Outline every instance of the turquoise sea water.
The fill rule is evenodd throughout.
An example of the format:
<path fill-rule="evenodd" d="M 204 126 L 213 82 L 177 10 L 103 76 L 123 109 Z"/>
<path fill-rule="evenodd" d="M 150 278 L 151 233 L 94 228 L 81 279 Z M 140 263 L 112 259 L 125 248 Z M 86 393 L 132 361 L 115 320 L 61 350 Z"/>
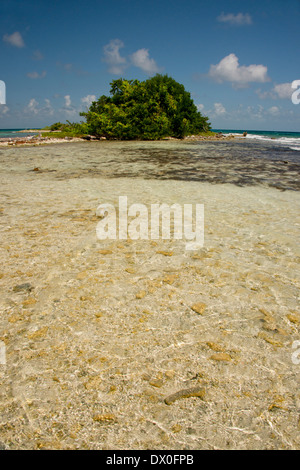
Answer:
<path fill-rule="evenodd" d="M 264 136 L 272 138 L 272 137 L 276 138 L 285 137 L 296 138 L 300 138 L 300 132 L 277 131 L 265 131 L 251 130 L 243 129 L 245 130 L 227 129 L 213 129 L 214 132 L 221 132 L 225 134 L 231 133 L 235 134 L 242 134 L 247 131 L 247 134 L 260 136 Z"/>
<path fill-rule="evenodd" d="M 251 130 L 249 131 L 245 129 L 238 130 L 236 129 L 213 129 L 214 132 L 221 132 L 226 135 L 234 135 L 241 136 L 246 130 L 247 134 L 246 139 L 251 139 L 263 141 L 267 141 L 282 145 L 287 146 L 296 150 L 300 150 L 300 132 L 273 131 L 265 131 Z M 27 129 L 0 129 L 0 138 L 11 138 L 25 136 L 25 133 L 19 134 L 18 131 Z M 33 135 L 29 131 L 27 135 Z"/>
<path fill-rule="evenodd" d="M 21 133 L 21 134 L 17 131 L 23 130 L 27 130 L 25 129 L 0 129 L 0 138 L 10 138 L 23 137 L 27 135 L 31 135 L 33 134 L 29 132 L 27 133 Z"/>
<path fill-rule="evenodd" d="M 263 131 L 253 130 L 247 131 L 246 129 L 247 134 L 246 138 L 249 144 L 251 141 L 255 142 L 259 142 L 290 149 L 294 151 L 300 151 L 300 132 L 272 131 Z M 24 129 L 0 129 L 0 138 L 10 138 L 23 137 L 27 135 L 33 135 L 30 132 L 21 134 L 17 132 Z M 240 130 L 232 129 L 213 129 L 214 132 L 221 132 L 225 135 L 231 135 L 242 136 L 245 131 L 244 129 Z"/>
<path fill-rule="evenodd" d="M 251 130 L 249 131 L 245 129 L 244 130 L 226 129 L 213 129 L 214 132 L 221 132 L 225 135 L 233 135 L 242 136 L 243 132 L 247 132 L 246 139 L 264 142 L 274 143 L 276 145 L 278 144 L 296 151 L 300 151 L 300 132 L 274 131 L 265 131 Z"/>

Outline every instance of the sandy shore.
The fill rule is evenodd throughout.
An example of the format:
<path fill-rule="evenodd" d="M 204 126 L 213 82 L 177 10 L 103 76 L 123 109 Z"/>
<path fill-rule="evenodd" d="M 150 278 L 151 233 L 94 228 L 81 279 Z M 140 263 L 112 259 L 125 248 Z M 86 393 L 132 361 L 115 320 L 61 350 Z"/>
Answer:
<path fill-rule="evenodd" d="M 4 138 L 0 138 L 0 147 L 7 147 L 30 146 L 34 146 L 50 144 L 54 144 L 70 142 L 80 142 L 85 140 L 78 138 L 55 138 L 35 136 L 27 136 L 25 137 Z"/>
<path fill-rule="evenodd" d="M 25 136 L 21 137 L 7 138 L 0 138 L 0 147 L 30 146 L 34 146 L 50 144 L 82 142 L 87 142 L 87 139 L 82 138 L 78 137 L 68 137 L 60 138 L 56 136 L 57 132 L 53 130 L 53 137 L 42 137 L 42 133 L 39 132 L 39 135 Z M 226 136 L 220 133 L 215 135 L 195 135 L 189 136 L 184 139 L 186 141 L 219 141 L 230 140 L 237 139 L 233 136 Z M 183 140 L 170 137 L 162 140 L 181 141 Z M 35 130 L 29 130 L 23 131 L 23 130 L 18 132 L 21 133 L 38 132 Z M 106 140 L 104 137 L 99 140 Z"/>
<path fill-rule="evenodd" d="M 256 186 L 240 187 L 234 185 L 135 178 L 108 178 L 83 172 L 84 164 L 73 145 L 72 159 L 66 161 L 60 144 L 43 148 L 4 149 L 0 155 L 1 287 L 0 305 L 1 313 L 0 339 L 6 346 L 6 365 L 0 365 L 0 447 L 13 449 L 300 449 L 299 407 L 300 403 L 299 380 L 300 366 L 292 362 L 292 343 L 299 339 L 299 225 L 300 193 Z M 197 252 L 186 252 L 183 241 L 166 240 L 150 241 L 115 240 L 99 241 L 96 237 L 96 208 L 101 201 L 117 205 L 119 195 L 127 195 L 129 203 L 140 202 L 149 205 L 155 202 L 205 204 L 205 246 Z"/>

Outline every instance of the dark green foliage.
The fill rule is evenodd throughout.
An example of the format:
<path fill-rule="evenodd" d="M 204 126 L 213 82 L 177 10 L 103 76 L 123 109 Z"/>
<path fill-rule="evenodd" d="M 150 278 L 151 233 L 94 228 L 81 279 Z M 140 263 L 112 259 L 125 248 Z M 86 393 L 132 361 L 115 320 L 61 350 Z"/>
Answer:
<path fill-rule="evenodd" d="M 71 123 L 71 122 L 67 120 L 67 124 L 65 126 L 62 130 L 68 133 L 73 136 L 80 136 L 84 135 L 88 133 L 88 127 L 87 123 L 83 122 L 77 123 Z"/>
<path fill-rule="evenodd" d="M 63 129 L 66 125 L 60 122 L 56 122 L 58 123 L 55 123 L 50 126 L 50 130 L 53 131 L 59 130 L 63 130 Z"/>
<path fill-rule="evenodd" d="M 67 137 L 65 136 L 74 137 L 79 137 L 88 134 L 88 127 L 87 123 L 83 122 L 79 123 L 72 123 L 69 121 L 65 122 L 67 123 L 62 123 L 58 122 L 53 124 L 49 127 L 45 128 L 45 130 L 49 130 L 48 129 L 52 132 L 54 131 L 56 132 L 55 136 L 60 137 Z M 51 133 L 49 133 L 46 135 L 51 137 Z M 46 136 L 45 132 L 43 136 Z"/>
<path fill-rule="evenodd" d="M 182 138 L 187 135 L 196 134 L 210 130 L 210 124 L 207 117 L 202 116 L 193 102 L 190 95 L 183 86 L 167 75 L 157 75 L 145 81 L 119 79 L 111 82 L 110 96 L 102 96 L 90 106 L 88 112 L 79 114 L 86 117 L 88 133 L 98 136 L 127 140 L 135 139 L 156 140 L 168 136 Z"/>

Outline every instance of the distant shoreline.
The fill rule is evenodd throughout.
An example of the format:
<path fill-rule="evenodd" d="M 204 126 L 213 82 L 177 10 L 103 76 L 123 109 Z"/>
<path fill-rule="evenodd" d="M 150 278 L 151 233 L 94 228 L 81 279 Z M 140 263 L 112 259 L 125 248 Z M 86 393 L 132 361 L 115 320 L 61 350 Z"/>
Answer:
<path fill-rule="evenodd" d="M 48 145 L 46 144 L 61 143 L 87 142 L 112 141 L 116 141 L 103 138 L 96 138 L 92 136 L 80 137 L 69 137 L 67 136 L 62 138 L 57 136 L 49 137 L 50 136 L 42 137 L 43 131 L 39 130 L 21 130 L 16 132 L 25 133 L 36 133 L 39 135 L 34 135 L 22 137 L 6 137 L 0 138 L 0 147 L 25 146 Z M 194 135 L 188 136 L 183 139 L 179 139 L 171 137 L 167 137 L 158 141 L 168 141 L 216 141 L 233 140 L 237 137 L 233 136 L 226 136 L 221 133 L 213 135 Z M 59 131 L 52 131 L 53 134 L 59 133 Z M 48 130 L 46 134 L 49 134 Z"/>
<path fill-rule="evenodd" d="M 73 137 L 75 138 L 54 138 L 42 137 L 34 135 L 35 136 L 21 137 L 8 137 L 0 138 L 0 147 L 12 147 L 31 146 L 44 145 L 56 143 L 62 143 L 71 142 L 84 141 L 84 139 Z"/>
<path fill-rule="evenodd" d="M 181 139 L 170 137 L 166 137 L 152 142 L 157 142 L 172 141 L 176 142 L 192 141 L 196 142 L 209 141 L 213 142 L 222 141 L 249 142 L 253 141 L 270 143 L 282 146 L 300 152 L 300 132 L 274 131 L 261 131 L 249 130 L 247 131 L 231 129 L 213 129 L 212 131 L 198 135 L 191 135 Z M 130 142 L 127 140 L 107 139 L 104 137 L 98 137 L 91 135 L 77 136 L 73 136 L 59 130 L 50 131 L 47 129 L 36 129 L 4 129 L 0 130 L 0 148 L 14 146 L 31 146 L 44 145 L 58 143 L 62 143 L 96 141 L 107 141 Z M 145 140 L 137 140 L 137 142 L 148 142 Z"/>

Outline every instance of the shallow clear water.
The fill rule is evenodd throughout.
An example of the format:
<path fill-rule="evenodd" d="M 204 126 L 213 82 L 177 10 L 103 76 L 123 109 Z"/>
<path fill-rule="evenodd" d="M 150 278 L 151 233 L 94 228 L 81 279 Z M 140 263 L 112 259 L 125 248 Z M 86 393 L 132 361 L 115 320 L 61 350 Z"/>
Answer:
<path fill-rule="evenodd" d="M 263 131 L 251 130 L 247 132 L 246 139 L 255 140 L 261 142 L 268 142 L 273 144 L 290 148 L 292 150 L 300 151 L 300 132 L 269 131 Z M 225 135 L 241 136 L 244 132 L 240 130 L 218 130 L 214 129 L 215 132 L 221 132 Z"/>
<path fill-rule="evenodd" d="M 129 449 L 299 449 L 299 365 L 292 363 L 293 343 L 299 340 L 299 260 L 300 199 L 298 191 L 283 191 L 270 187 L 276 184 L 285 190 L 295 184 L 300 170 L 292 152 L 284 153 L 246 142 L 189 142 L 128 143 L 112 142 L 56 144 L 34 147 L 0 149 L 0 264 L 0 338 L 6 346 L 6 366 L 0 370 L 1 441 L 12 449 L 58 448 Z M 143 203 L 147 208 L 154 203 L 203 204 L 205 208 L 205 235 L 203 248 L 193 252 L 185 249 L 185 240 L 164 239 L 152 240 L 96 239 L 97 208 L 102 202 L 117 206 L 119 195 L 128 195 L 128 204 Z M 201 385 L 207 393 L 204 400 L 194 397 L 178 400 L 169 407 L 164 400 L 178 391 Z"/>
<path fill-rule="evenodd" d="M 117 178 L 121 177 L 166 180 L 174 180 L 208 182 L 215 184 L 230 183 L 240 186 L 250 186 L 257 185 L 277 188 L 281 190 L 300 190 L 300 157 L 299 152 L 267 142 L 260 142 L 241 140 L 236 141 L 204 142 L 171 141 L 157 142 L 97 142 L 56 144 L 39 147 L 27 147 L 16 149 L 1 149 L 0 153 L 2 165 L 16 168 L 20 171 L 32 171 L 35 167 L 39 167 L 41 171 L 50 173 L 53 178 L 64 179 L 88 177 Z"/>
<path fill-rule="evenodd" d="M 23 137 L 33 135 L 36 133 L 29 132 L 20 134 L 19 131 L 24 129 L 0 129 L 0 139 L 3 138 L 12 138 Z"/>

